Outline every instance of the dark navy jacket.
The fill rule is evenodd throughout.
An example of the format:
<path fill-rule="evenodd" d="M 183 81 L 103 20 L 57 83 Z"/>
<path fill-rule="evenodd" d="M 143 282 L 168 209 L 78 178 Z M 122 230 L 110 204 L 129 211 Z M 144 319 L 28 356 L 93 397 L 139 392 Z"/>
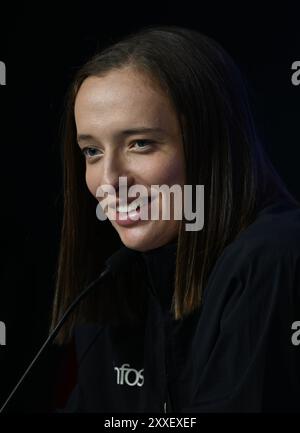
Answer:
<path fill-rule="evenodd" d="M 64 410 L 68 412 L 229 412 L 300 411 L 300 333 L 296 322 L 300 321 L 300 208 L 282 204 L 265 208 L 254 222 L 226 247 L 214 266 L 205 289 L 202 306 L 191 315 L 180 321 L 175 321 L 168 310 L 173 293 L 175 264 L 176 242 L 145 253 L 137 253 L 131 269 L 126 269 L 137 288 L 145 286 L 147 293 L 147 310 L 144 321 L 138 326 L 103 326 L 92 324 L 78 326 L 75 331 L 75 338 L 78 367 L 78 381 Z M 135 281 L 135 271 L 137 267 L 144 269 L 144 281 Z"/>

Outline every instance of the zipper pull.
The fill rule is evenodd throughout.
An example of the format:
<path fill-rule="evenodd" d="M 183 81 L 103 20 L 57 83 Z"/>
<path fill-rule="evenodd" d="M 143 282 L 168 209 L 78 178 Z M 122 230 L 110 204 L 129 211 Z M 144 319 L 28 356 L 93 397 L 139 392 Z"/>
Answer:
<path fill-rule="evenodd" d="M 164 405 L 164 413 L 167 413 L 167 403 L 165 400 Z"/>

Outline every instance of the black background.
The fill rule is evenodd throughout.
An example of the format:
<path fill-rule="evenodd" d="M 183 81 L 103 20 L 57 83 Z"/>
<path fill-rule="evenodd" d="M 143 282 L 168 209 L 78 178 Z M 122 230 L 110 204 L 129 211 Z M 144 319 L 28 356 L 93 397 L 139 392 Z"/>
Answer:
<path fill-rule="evenodd" d="M 1 260 L 0 319 L 6 323 L 8 345 L 0 347 L 0 400 L 1 404 L 39 348 L 46 336 L 54 284 L 54 274 L 58 248 L 62 209 L 62 178 L 60 157 L 59 124 L 62 112 L 64 95 L 75 70 L 98 49 L 130 32 L 150 24 L 167 24 L 193 28 L 216 39 L 233 57 L 239 65 L 249 86 L 251 102 L 260 136 L 273 163 L 295 197 L 300 200 L 299 164 L 300 124 L 300 87 L 291 84 L 291 66 L 294 61 L 300 61 L 300 7 L 297 1 L 286 1 L 279 4 L 246 2 L 241 3 L 215 2 L 104 2 L 91 2 L 29 5 L 24 3 L 0 7 L 0 59 L 7 64 L 7 85 L 0 87 L 1 129 Z M 45 411 L 52 407 L 53 382 L 64 350 L 52 348 L 47 353 L 12 403 L 11 410 L 22 411 Z"/>

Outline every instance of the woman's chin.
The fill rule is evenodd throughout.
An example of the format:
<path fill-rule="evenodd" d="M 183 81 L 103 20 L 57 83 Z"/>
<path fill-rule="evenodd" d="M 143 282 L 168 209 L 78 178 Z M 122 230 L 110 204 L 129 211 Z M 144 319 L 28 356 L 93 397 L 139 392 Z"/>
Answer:
<path fill-rule="evenodd" d="M 170 233 L 167 234 L 165 230 L 157 230 L 152 226 L 145 225 L 144 227 L 126 228 L 122 227 L 121 229 L 118 229 L 119 236 L 123 244 L 128 248 L 142 252 L 157 248 L 168 243 L 175 235 Z"/>
<path fill-rule="evenodd" d="M 137 223 L 121 225 L 115 220 L 110 220 L 111 224 L 117 232 L 122 243 L 128 248 L 142 252 L 157 248 L 168 243 L 178 235 L 180 225 L 180 221 L 176 220 L 139 220 Z"/>
<path fill-rule="evenodd" d="M 125 235 L 120 236 L 122 243 L 128 248 L 142 252 L 155 248 L 155 238 L 153 241 L 152 236 L 150 240 L 147 236 L 133 236 L 127 235 L 123 234 Z"/>

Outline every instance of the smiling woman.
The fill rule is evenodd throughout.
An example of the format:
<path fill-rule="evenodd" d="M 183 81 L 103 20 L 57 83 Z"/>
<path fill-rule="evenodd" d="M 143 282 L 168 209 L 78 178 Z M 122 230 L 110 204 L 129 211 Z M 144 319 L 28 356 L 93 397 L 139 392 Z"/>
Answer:
<path fill-rule="evenodd" d="M 103 254 L 108 246 L 99 228 L 103 223 L 96 218 L 95 210 L 102 198 L 97 195 L 98 188 L 106 184 L 116 191 L 117 214 L 125 214 L 126 224 L 110 218 L 109 226 L 120 238 L 122 257 L 108 282 L 83 301 L 56 338 L 57 343 L 75 342 L 78 367 L 78 381 L 64 411 L 74 412 L 111 412 L 188 411 L 201 412 L 289 410 L 295 408 L 300 399 L 298 357 L 291 344 L 290 325 L 299 316 L 300 258 L 300 205 L 286 189 L 265 153 L 256 133 L 244 84 L 237 66 L 218 43 L 196 31 L 173 26 L 143 28 L 99 52 L 77 72 L 68 92 L 64 123 L 63 146 L 64 180 L 64 213 L 51 330 L 85 284 L 95 279 L 104 264 Z M 118 180 L 126 177 L 126 189 L 142 185 L 148 193 L 153 185 L 205 187 L 204 228 L 197 231 L 186 231 L 184 217 L 179 222 L 172 211 L 170 219 L 130 221 L 130 204 L 120 202 L 122 195 Z M 158 208 L 161 213 L 166 205 L 163 196 L 157 195 Z M 192 198 L 192 209 L 199 198 L 197 189 Z M 126 380 L 122 382 L 116 372 L 126 372 Z M 105 261 L 108 265 L 116 258 L 114 254 Z"/>
<path fill-rule="evenodd" d="M 151 185 L 160 184 L 172 185 L 177 184 L 183 186 L 185 182 L 185 171 L 183 146 L 180 125 L 175 111 L 168 97 L 144 74 L 136 68 L 129 66 L 107 73 L 104 77 L 92 76 L 85 79 L 78 91 L 75 102 L 75 119 L 79 145 L 84 153 L 89 150 L 97 151 L 92 156 L 86 155 L 86 184 L 92 195 L 96 198 L 96 191 L 100 185 L 109 185 L 118 190 L 119 176 L 127 176 L 128 189 L 133 185 L 144 185 L 150 191 Z M 175 238 L 178 232 L 179 221 L 174 219 L 164 220 L 133 221 L 130 225 L 120 224 L 120 219 L 110 221 L 118 233 L 123 244 L 130 248 L 141 251 L 157 248 Z M 141 140 L 147 141 L 147 146 L 141 147 L 135 145 Z"/>

